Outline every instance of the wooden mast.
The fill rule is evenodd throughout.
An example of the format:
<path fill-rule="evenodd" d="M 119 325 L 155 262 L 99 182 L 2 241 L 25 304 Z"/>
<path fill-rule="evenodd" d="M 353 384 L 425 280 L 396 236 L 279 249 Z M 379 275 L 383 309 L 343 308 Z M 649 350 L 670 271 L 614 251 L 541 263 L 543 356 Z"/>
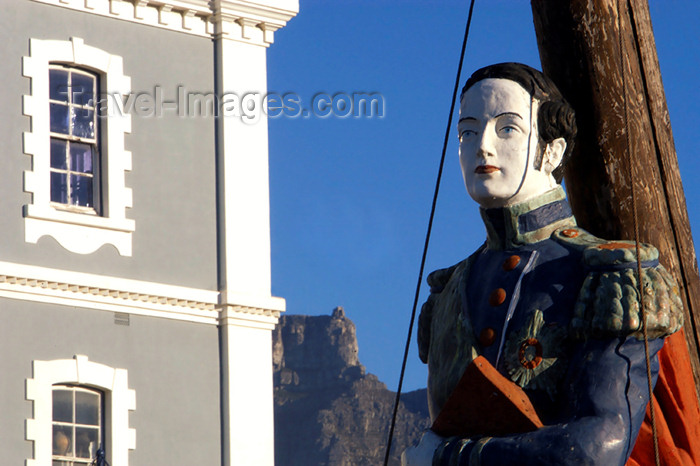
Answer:
<path fill-rule="evenodd" d="M 663 264 L 677 280 L 685 309 L 685 335 L 695 380 L 696 394 L 700 394 L 700 280 L 660 72 L 647 0 L 531 0 L 543 71 L 552 78 L 576 111 L 579 134 L 573 156 L 568 166 L 565 180 L 571 204 L 580 226 L 601 237 L 611 239 L 634 239 L 634 226 L 630 185 L 635 182 L 640 240 L 658 246 Z M 628 120 L 633 164 L 631 181 L 627 167 L 623 83 L 620 68 L 619 23 L 622 29 L 622 50 L 627 90 Z M 618 19 L 618 1 L 622 2 Z"/>

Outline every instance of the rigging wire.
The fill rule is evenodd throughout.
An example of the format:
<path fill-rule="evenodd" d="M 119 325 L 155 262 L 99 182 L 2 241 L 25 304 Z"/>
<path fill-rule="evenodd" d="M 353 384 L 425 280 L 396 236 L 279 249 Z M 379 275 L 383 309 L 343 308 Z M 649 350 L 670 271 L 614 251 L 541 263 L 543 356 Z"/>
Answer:
<path fill-rule="evenodd" d="M 447 123 L 441 156 L 432 203 L 418 277 L 412 310 L 401 368 L 398 386 L 394 403 L 392 417 L 385 453 L 383 465 L 387 466 L 389 460 L 393 436 L 402 387 L 412 334 L 415 321 L 416 312 L 425 265 L 428 247 L 430 239 L 436 206 L 444 165 L 452 120 L 461 78 L 461 74 L 466 48 L 472 17 L 475 0 L 471 0 L 460 54 L 460 58 L 457 71 Z"/>
<path fill-rule="evenodd" d="M 622 0 L 617 0 L 618 40 L 620 59 L 620 76 L 622 80 L 625 130 L 626 142 L 626 162 L 630 185 L 634 232 L 637 275 L 637 290 L 639 297 L 642 330 L 643 334 L 646 370 L 649 398 L 650 417 L 656 466 L 660 466 L 660 456 L 655 416 L 652 378 L 647 326 L 647 316 L 645 311 L 643 278 L 640 253 L 639 226 L 635 185 L 633 177 L 631 142 L 628 109 L 628 95 L 626 75 L 624 71 L 624 61 L 622 27 L 621 9 L 620 5 Z"/>

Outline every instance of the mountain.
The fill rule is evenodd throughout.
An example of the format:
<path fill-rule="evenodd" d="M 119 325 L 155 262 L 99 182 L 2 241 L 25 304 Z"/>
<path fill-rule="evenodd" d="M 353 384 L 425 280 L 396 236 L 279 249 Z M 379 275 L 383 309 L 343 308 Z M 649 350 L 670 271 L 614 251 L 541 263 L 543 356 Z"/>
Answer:
<path fill-rule="evenodd" d="M 338 307 L 328 316 L 284 315 L 273 333 L 273 344 L 275 419 L 275 457 L 277 466 L 347 466 L 382 465 L 395 396 L 375 375 L 368 374 L 358 358 L 358 347 L 354 323 L 345 316 L 343 309 Z M 423 430 L 430 426 L 425 389 L 402 394 L 396 422 L 390 464 L 398 466 L 401 452 L 408 446 L 418 441 Z"/>

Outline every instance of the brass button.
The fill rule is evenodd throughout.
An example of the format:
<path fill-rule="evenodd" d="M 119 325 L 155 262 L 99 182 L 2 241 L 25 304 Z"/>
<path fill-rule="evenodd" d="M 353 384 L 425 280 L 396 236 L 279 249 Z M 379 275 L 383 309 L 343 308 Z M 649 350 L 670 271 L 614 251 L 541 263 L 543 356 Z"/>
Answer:
<path fill-rule="evenodd" d="M 494 307 L 498 306 L 504 303 L 506 298 L 506 292 L 503 288 L 499 288 L 492 291 L 489 297 L 489 304 Z"/>
<path fill-rule="evenodd" d="M 496 334 L 493 328 L 487 327 L 481 331 L 478 339 L 482 347 L 486 347 L 491 346 L 495 342 Z"/>
<path fill-rule="evenodd" d="M 503 270 L 507 271 L 511 271 L 517 267 L 521 260 L 521 258 L 517 255 L 513 255 L 506 259 L 502 265 Z"/>
<path fill-rule="evenodd" d="M 566 229 L 561 232 L 562 235 L 569 238 L 574 238 L 578 236 L 579 234 L 579 232 L 575 229 Z"/>

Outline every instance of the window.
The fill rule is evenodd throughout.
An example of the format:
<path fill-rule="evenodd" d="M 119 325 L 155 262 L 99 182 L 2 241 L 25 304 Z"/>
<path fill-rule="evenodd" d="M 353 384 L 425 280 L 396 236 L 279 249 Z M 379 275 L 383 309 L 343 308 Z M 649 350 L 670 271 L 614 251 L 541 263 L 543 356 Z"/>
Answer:
<path fill-rule="evenodd" d="M 129 466 L 129 451 L 135 448 L 135 430 L 129 427 L 129 412 L 135 410 L 135 392 L 128 388 L 128 375 L 126 370 L 113 368 L 91 361 L 85 356 L 78 355 L 71 359 L 33 362 L 33 378 L 26 380 L 26 399 L 33 402 L 33 417 L 26 421 L 26 439 L 34 442 L 33 457 L 27 459 L 26 466 L 79 466 L 88 465 L 99 456 L 99 450 L 104 451 L 104 458 L 110 466 Z"/>
<path fill-rule="evenodd" d="M 52 451 L 53 466 L 75 466 L 89 464 L 97 457 L 98 449 L 104 445 L 103 434 L 103 394 L 99 391 L 79 386 L 63 385 L 54 385 L 52 392 L 52 436 L 53 440 Z"/>
<path fill-rule="evenodd" d="M 72 38 L 68 41 L 30 39 L 30 55 L 23 58 L 23 74 L 30 79 L 30 94 L 24 96 L 23 113 L 31 118 L 31 132 L 24 133 L 24 152 L 32 157 L 31 170 L 24 172 L 24 190 L 31 194 L 31 202 L 24 208 L 25 228 L 25 242 L 36 243 L 42 236 L 51 236 L 63 247 L 75 253 L 88 254 L 107 244 L 114 246 L 122 256 L 132 255 L 132 234 L 135 229 L 134 221 L 126 217 L 127 209 L 132 206 L 132 192 L 126 185 L 125 173 L 131 170 L 131 153 L 125 150 L 125 134 L 131 132 L 131 116 L 120 109 L 120 100 L 131 92 L 130 78 L 124 75 L 122 58 L 99 49 L 85 45 L 82 39 Z"/>
<path fill-rule="evenodd" d="M 99 174 L 99 132 L 96 108 L 99 89 L 97 75 L 74 68 L 58 65 L 52 65 L 49 70 L 50 139 L 50 200 L 54 206 L 76 209 L 78 212 L 97 213 Z"/>

